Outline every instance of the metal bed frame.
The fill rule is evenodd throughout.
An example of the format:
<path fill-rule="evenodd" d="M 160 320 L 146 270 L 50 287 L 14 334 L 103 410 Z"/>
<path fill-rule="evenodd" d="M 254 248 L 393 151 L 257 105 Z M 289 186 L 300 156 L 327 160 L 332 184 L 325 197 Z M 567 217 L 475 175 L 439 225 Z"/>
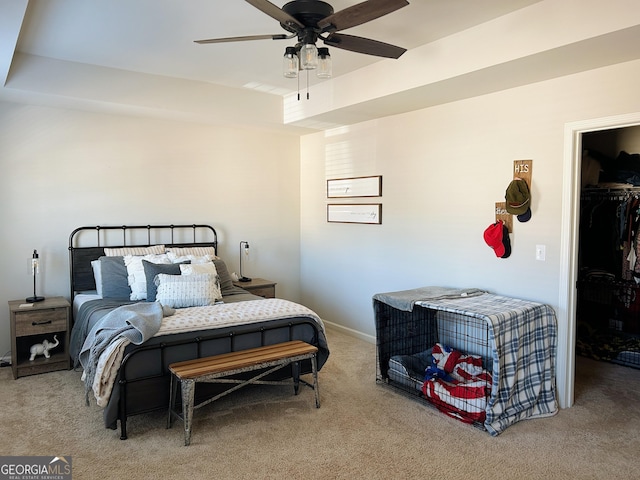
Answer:
<path fill-rule="evenodd" d="M 77 228 L 69 235 L 70 295 L 72 303 L 76 292 L 96 290 L 95 282 L 90 262 L 104 255 L 104 248 L 118 248 L 136 246 L 143 247 L 155 244 L 163 244 L 174 247 L 213 246 L 217 254 L 218 240 L 216 231 L 212 226 L 203 224 L 177 225 L 156 225 L 86 226 Z M 95 232 L 95 240 L 92 247 L 83 247 L 77 246 L 83 234 L 91 231 Z M 108 242 L 107 232 L 122 230 L 122 243 L 113 245 L 100 245 Z M 177 233 L 182 238 L 191 231 L 192 242 L 175 242 Z M 133 236 L 134 232 L 146 232 L 146 243 L 135 242 L 140 238 Z M 198 236 L 211 239 L 207 241 L 198 241 Z M 169 232 L 169 237 L 162 234 Z"/>
<path fill-rule="evenodd" d="M 169 408 L 170 373 L 167 366 L 175 361 L 199 358 L 214 354 L 220 349 L 234 351 L 273 343 L 277 336 L 277 342 L 295 340 L 312 333 L 306 342 L 319 346 L 319 328 L 312 320 L 295 322 L 288 321 L 276 322 L 271 325 L 261 324 L 249 327 L 226 328 L 218 332 L 209 330 L 188 338 L 173 339 L 169 336 L 157 337 L 161 341 L 150 342 L 137 346 L 132 344 L 127 347 L 118 375 L 117 386 L 119 393 L 117 418 L 120 422 L 121 440 L 127 439 L 127 418 L 131 416 Z M 71 302 L 78 292 L 95 290 L 95 282 L 90 262 L 104 255 L 104 248 L 143 247 L 158 244 L 175 247 L 213 246 L 216 252 L 218 247 L 217 232 L 212 226 L 200 224 L 184 225 L 89 226 L 77 228 L 69 236 Z M 81 234 L 94 230 L 96 236 L 92 246 L 77 246 Z M 122 230 L 122 245 L 111 245 L 106 238 L 106 232 Z M 146 364 L 151 364 L 155 372 L 141 376 L 136 359 Z M 312 372 L 311 361 L 300 362 L 300 373 Z M 284 368 L 274 379 L 282 379 L 294 375 L 290 368 Z M 143 232 L 144 243 L 137 243 L 131 232 Z M 179 234 L 181 240 L 190 229 L 190 241 L 175 241 Z M 162 241 L 161 235 L 168 232 L 170 241 Z M 209 391 L 199 396 L 206 398 L 213 394 Z M 208 238 L 204 240 L 198 240 L 198 236 Z"/>

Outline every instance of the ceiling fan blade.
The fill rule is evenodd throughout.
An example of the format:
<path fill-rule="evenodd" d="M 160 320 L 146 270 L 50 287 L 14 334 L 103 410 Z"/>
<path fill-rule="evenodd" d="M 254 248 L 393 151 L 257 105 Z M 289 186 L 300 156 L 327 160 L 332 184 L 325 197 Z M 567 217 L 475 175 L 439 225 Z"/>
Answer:
<path fill-rule="evenodd" d="M 318 27 L 324 31 L 328 31 L 332 32 L 344 30 L 370 21 L 390 13 L 408 5 L 410 3 L 406 0 L 368 0 L 339 11 L 323 19 L 318 22 Z"/>
<path fill-rule="evenodd" d="M 281 23 L 284 26 L 288 26 L 291 31 L 297 31 L 305 28 L 305 25 L 283 10 L 267 0 L 245 0 L 245 1 Z"/>
<path fill-rule="evenodd" d="M 327 45 L 346 50 L 370 55 L 396 59 L 406 52 L 405 48 L 366 38 L 344 34 L 332 33 L 327 37 L 322 39 Z"/>
<path fill-rule="evenodd" d="M 203 44 L 221 43 L 230 42 L 244 41 L 259 40 L 268 39 L 277 40 L 291 38 L 293 37 L 283 34 L 274 34 L 270 35 L 261 35 L 241 36 L 220 38 L 199 40 L 194 41 L 194 43 Z"/>

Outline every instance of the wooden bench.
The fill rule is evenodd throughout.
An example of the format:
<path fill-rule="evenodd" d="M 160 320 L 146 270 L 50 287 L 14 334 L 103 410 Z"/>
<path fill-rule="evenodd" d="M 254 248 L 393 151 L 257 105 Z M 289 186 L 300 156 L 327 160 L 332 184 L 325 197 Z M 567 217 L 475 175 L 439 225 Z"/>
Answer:
<path fill-rule="evenodd" d="M 193 411 L 249 384 L 291 384 L 291 379 L 280 381 L 268 381 L 260 379 L 292 363 L 294 392 L 297 396 L 300 382 L 314 388 L 316 407 L 320 408 L 317 368 L 317 347 L 301 341 L 291 341 L 282 343 L 175 363 L 168 366 L 171 373 L 170 401 L 167 424 L 167 428 L 171 428 L 173 416 L 183 419 L 185 434 L 185 446 L 190 445 Z M 195 386 L 197 382 L 216 383 L 233 383 L 237 385 L 194 406 Z M 311 359 L 313 381 L 313 385 L 300 380 L 299 361 Z M 233 375 L 267 368 L 248 380 L 224 378 Z M 180 382 L 182 397 L 182 413 L 176 412 L 175 407 L 178 381 Z"/>

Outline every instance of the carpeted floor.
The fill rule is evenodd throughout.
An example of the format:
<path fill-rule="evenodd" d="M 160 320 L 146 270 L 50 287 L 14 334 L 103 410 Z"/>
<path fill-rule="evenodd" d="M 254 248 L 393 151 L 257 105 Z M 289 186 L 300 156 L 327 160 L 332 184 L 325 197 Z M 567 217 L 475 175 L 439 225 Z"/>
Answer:
<path fill-rule="evenodd" d="M 640 371 L 578 357 L 576 404 L 553 417 L 520 422 L 494 438 L 375 383 L 375 346 L 331 329 L 327 332 L 332 355 L 320 374 L 321 409 L 314 408 L 312 389 L 304 388 L 296 398 L 287 387 L 259 386 L 244 389 L 195 412 L 191 447 L 184 447 L 181 421 L 167 431 L 164 412 L 134 417 L 129 423 L 129 440 L 120 441 L 119 432 L 104 429 L 100 407 L 85 407 L 80 372 L 60 371 L 13 380 L 10 368 L 0 369 L 0 424 L 2 428 L 0 455 L 72 456 L 74 479 L 146 479 L 157 478 L 232 479 L 355 479 L 429 478 L 448 479 L 573 479 L 640 478 Z"/>

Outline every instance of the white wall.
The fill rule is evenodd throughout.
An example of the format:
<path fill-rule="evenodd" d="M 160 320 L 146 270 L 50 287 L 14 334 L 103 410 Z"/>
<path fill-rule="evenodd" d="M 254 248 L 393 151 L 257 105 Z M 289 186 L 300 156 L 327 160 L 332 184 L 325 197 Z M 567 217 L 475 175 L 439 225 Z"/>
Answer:
<path fill-rule="evenodd" d="M 68 295 L 67 240 L 70 230 L 85 224 L 212 222 L 221 234 L 221 253 L 235 270 L 239 240 L 250 240 L 253 253 L 246 273 L 278 280 L 278 295 L 306 304 L 326 320 L 373 338 L 375 333 L 371 298 L 374 293 L 432 285 L 481 287 L 496 293 L 544 302 L 558 309 L 561 272 L 560 233 L 562 225 L 565 123 L 640 112 L 637 82 L 640 60 L 302 137 L 266 132 L 4 103 L 0 103 L 0 221 L 2 226 L 0 268 L 0 299 L 24 298 L 32 293 L 26 263 L 34 247 L 45 257 L 44 295 Z M 515 159 L 533 159 L 533 219 L 526 224 L 514 223 L 511 258 L 498 260 L 482 239 L 482 232 L 493 220 L 494 203 L 503 200 Z M 383 174 L 383 225 L 327 224 L 326 219 L 326 178 Z M 9 350 L 8 310 L 0 308 L 0 351 Z M 535 261 L 535 245 L 546 244 L 546 262 Z M 566 335 L 569 318 L 559 310 L 559 330 Z"/>
<path fill-rule="evenodd" d="M 324 319 L 371 337 L 375 336 L 372 294 L 431 285 L 483 288 L 495 293 L 543 302 L 557 308 L 559 303 L 560 247 L 565 123 L 640 111 L 640 98 L 637 93 L 640 62 L 635 61 L 351 126 L 344 129 L 304 136 L 301 145 L 301 277 L 304 303 L 318 312 Z M 326 178 L 383 175 L 383 225 L 330 224 L 326 222 Z M 483 240 L 483 230 L 494 221 L 494 203 L 504 200 L 504 192 L 512 176 L 513 160 L 533 159 L 532 218 L 527 224 L 514 221 L 511 258 L 499 260 Z M 546 244 L 546 262 L 535 261 L 535 245 Z M 566 333 L 568 318 L 559 313 L 559 330 Z"/>
<path fill-rule="evenodd" d="M 210 223 L 218 230 L 221 256 L 227 260 L 231 272 L 238 269 L 239 240 L 249 240 L 252 254 L 243 267 L 246 274 L 276 280 L 278 296 L 299 300 L 299 142 L 297 136 L 257 130 L 214 127 L 205 125 L 85 112 L 0 102 L 0 251 L 0 297 L 6 308 L 0 308 L 0 357 L 11 348 L 7 300 L 25 298 L 32 294 L 32 279 L 27 273 L 27 263 L 33 249 L 38 249 L 44 259 L 41 294 L 69 296 L 68 265 L 68 235 L 78 226 L 103 224 Z"/>

